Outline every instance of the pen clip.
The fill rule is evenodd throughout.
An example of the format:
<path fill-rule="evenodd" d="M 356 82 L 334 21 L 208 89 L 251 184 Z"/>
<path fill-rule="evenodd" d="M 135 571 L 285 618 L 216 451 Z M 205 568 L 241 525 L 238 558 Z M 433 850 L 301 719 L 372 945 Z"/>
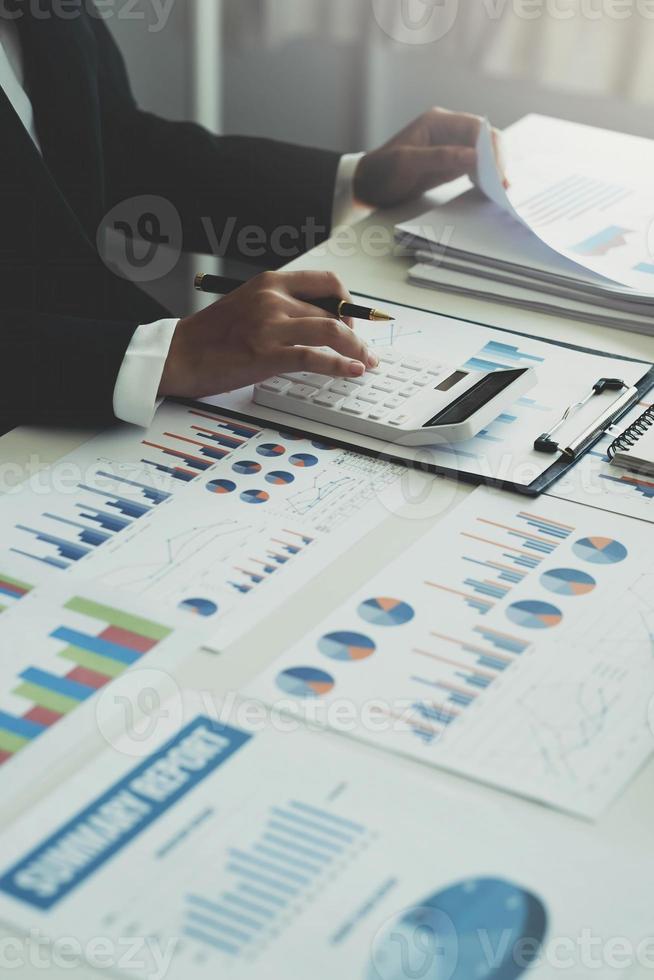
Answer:
<path fill-rule="evenodd" d="M 614 378 L 601 378 L 592 387 L 589 393 L 579 401 L 567 407 L 561 418 L 554 427 L 547 432 L 543 433 L 535 440 L 534 448 L 537 452 L 553 455 L 560 452 L 575 458 L 581 450 L 581 444 L 607 428 L 611 424 L 623 405 L 627 403 L 633 396 L 635 389 L 631 389 L 623 380 Z M 623 391 L 628 388 L 626 393 L 614 401 L 607 413 L 596 419 L 568 448 L 563 448 L 553 437 L 567 422 L 574 415 L 596 396 L 608 391 Z"/>

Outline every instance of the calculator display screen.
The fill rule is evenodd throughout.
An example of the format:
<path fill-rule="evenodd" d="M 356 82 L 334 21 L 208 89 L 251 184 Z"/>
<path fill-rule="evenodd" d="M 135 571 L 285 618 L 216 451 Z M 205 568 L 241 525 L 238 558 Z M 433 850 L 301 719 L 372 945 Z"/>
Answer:
<path fill-rule="evenodd" d="M 437 386 L 435 390 L 443 392 L 448 392 L 460 382 L 469 376 L 469 372 L 463 371 L 460 370 L 454 373 Z"/>
<path fill-rule="evenodd" d="M 498 371 L 485 376 L 446 406 L 422 427 L 427 427 L 456 424 L 464 422 L 487 403 L 516 381 L 521 378 L 527 369 Z"/>

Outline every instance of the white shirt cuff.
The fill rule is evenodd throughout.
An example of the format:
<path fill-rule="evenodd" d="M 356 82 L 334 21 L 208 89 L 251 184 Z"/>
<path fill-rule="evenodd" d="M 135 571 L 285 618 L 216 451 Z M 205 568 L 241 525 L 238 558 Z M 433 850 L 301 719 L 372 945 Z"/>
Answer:
<path fill-rule="evenodd" d="M 340 226 L 350 224 L 362 216 L 367 210 L 357 203 L 354 196 L 354 178 L 360 161 L 365 153 L 347 154 L 342 157 L 337 171 L 332 216 L 332 228 Z"/>
<path fill-rule="evenodd" d="M 165 364 L 176 327 L 179 319 L 166 319 L 151 324 L 139 326 L 135 332 L 127 350 L 117 377 L 113 395 L 113 408 L 115 416 L 122 421 L 146 427 L 151 424 L 155 413 L 161 402 L 157 397 Z"/>

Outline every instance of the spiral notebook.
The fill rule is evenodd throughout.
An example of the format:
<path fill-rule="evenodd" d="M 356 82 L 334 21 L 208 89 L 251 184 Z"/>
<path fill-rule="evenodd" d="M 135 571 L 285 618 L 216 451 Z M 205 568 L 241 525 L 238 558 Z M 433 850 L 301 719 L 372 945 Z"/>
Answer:
<path fill-rule="evenodd" d="M 612 464 L 647 475 L 654 475 L 654 406 L 650 406 L 637 420 L 615 439 L 608 450 L 608 454 Z"/>

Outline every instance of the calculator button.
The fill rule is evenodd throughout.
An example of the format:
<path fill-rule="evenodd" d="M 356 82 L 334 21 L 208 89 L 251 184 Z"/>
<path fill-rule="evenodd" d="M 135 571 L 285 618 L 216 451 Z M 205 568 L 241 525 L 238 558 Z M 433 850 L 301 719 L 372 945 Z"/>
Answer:
<path fill-rule="evenodd" d="M 410 358 L 402 358 L 400 367 L 413 371 L 417 371 L 421 372 L 426 369 L 426 365 L 418 360 Z"/>
<path fill-rule="evenodd" d="M 414 372 L 401 367 L 393 367 L 388 372 L 387 378 L 401 382 L 408 382 L 413 380 L 414 376 Z"/>
<path fill-rule="evenodd" d="M 319 389 L 324 387 L 330 383 L 333 379 L 328 376 L 305 372 L 291 374 L 285 374 L 280 377 L 287 379 L 295 384 L 308 385 Z"/>
<path fill-rule="evenodd" d="M 337 409 L 343 401 L 343 397 L 330 391 L 321 391 L 313 398 L 313 404 L 328 408 Z"/>
<path fill-rule="evenodd" d="M 367 367 L 367 374 L 376 375 L 380 375 L 384 372 L 382 368 L 379 364 L 377 367 Z"/>
<path fill-rule="evenodd" d="M 376 408 L 369 412 L 368 417 L 369 420 L 378 422 L 383 420 L 386 416 L 388 414 L 388 410 L 381 406 Z"/>
<path fill-rule="evenodd" d="M 396 364 L 398 359 L 397 355 L 387 351 L 381 351 L 377 350 L 376 353 L 380 362 L 387 364 Z"/>
<path fill-rule="evenodd" d="M 373 381 L 372 388 L 386 393 L 391 393 L 395 392 L 398 386 L 396 382 L 392 381 L 387 378 L 382 378 Z"/>
<path fill-rule="evenodd" d="M 356 416 L 363 416 L 369 414 L 369 405 L 364 402 L 354 398 L 352 398 L 345 401 L 341 407 L 341 411 Z"/>
<path fill-rule="evenodd" d="M 290 387 L 286 393 L 287 397 L 291 397 L 303 400 L 310 400 L 316 393 L 316 389 L 307 385 L 299 384 L 295 384 Z"/>
<path fill-rule="evenodd" d="M 428 372 L 424 372 L 421 374 L 419 374 L 412 377 L 411 380 L 413 384 L 422 387 L 428 386 L 433 384 L 435 380 L 436 376 Z"/>
<path fill-rule="evenodd" d="M 338 380 L 332 383 L 329 388 L 329 391 L 342 396 L 352 396 L 356 394 L 358 390 L 358 386 L 350 381 Z"/>
<path fill-rule="evenodd" d="M 282 394 L 287 391 L 291 384 L 289 381 L 282 378 L 272 378 L 256 386 L 263 391 L 278 394 Z"/>
<path fill-rule="evenodd" d="M 387 409 L 398 409 L 404 406 L 403 399 L 395 397 L 387 399 L 384 403 Z"/>
<path fill-rule="evenodd" d="M 409 385 L 404 388 L 402 388 L 397 392 L 397 396 L 405 399 L 413 397 L 421 392 L 421 389 L 417 386 L 413 385 Z"/>
<path fill-rule="evenodd" d="M 404 413 L 400 413 L 391 417 L 387 420 L 387 424 L 395 426 L 401 426 L 409 422 L 410 418 L 408 414 Z"/>
<path fill-rule="evenodd" d="M 382 401 L 384 396 L 382 392 L 374 390 L 372 387 L 359 391 L 358 397 L 362 400 L 372 404 L 376 404 Z"/>

